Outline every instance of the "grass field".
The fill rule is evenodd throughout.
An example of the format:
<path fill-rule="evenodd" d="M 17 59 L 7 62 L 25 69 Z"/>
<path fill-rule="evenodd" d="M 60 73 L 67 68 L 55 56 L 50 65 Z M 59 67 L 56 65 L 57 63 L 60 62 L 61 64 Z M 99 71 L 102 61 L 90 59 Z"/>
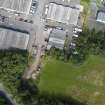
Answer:
<path fill-rule="evenodd" d="M 67 63 L 65 63 L 62 61 L 57 60 L 51 57 L 46 58 L 43 71 L 42 72 L 40 79 L 39 85 L 38 85 L 41 92 L 47 91 L 48 93 L 61 94 L 65 95 L 66 96 L 71 96 L 76 99 L 80 101 L 88 103 L 88 105 L 105 105 L 105 58 L 104 58 L 100 56 L 90 56 L 87 61 L 80 65 L 72 64 L 71 62 Z"/>

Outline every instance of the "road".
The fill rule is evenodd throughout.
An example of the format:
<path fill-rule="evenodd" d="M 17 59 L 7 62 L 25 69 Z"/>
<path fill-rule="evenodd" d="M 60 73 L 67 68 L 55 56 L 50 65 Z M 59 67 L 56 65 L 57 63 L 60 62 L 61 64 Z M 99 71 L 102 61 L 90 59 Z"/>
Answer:
<path fill-rule="evenodd" d="M 39 4 L 35 15 L 33 19 L 34 19 L 34 23 L 36 27 L 37 25 L 36 33 L 36 37 L 35 35 L 36 39 L 34 45 L 38 46 L 37 47 L 36 51 L 37 49 L 37 51 L 35 59 L 32 65 L 30 65 L 30 66 L 26 71 L 23 76 L 24 78 L 28 79 L 32 77 L 32 74 L 36 72 L 41 61 L 42 47 L 42 46 L 47 44 L 45 42 L 45 38 L 46 36 L 44 34 L 44 27 L 45 23 L 42 18 L 44 16 L 42 16 L 44 8 L 46 1 L 47 0 L 38 0 L 38 4 Z"/>

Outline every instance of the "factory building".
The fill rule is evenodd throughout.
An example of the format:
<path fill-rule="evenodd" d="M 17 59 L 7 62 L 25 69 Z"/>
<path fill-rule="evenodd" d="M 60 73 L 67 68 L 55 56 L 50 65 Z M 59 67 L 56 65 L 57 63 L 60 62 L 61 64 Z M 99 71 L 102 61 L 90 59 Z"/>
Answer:
<path fill-rule="evenodd" d="M 0 9 L 2 9 L 13 12 L 27 15 L 29 14 L 30 9 L 32 1 L 33 0 L 0 0 Z"/>

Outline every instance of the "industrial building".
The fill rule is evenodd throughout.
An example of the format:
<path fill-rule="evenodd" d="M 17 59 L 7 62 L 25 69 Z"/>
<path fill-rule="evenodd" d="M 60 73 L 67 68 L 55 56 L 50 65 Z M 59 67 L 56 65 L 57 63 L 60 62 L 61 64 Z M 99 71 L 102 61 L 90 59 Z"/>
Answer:
<path fill-rule="evenodd" d="M 101 3 L 98 7 L 97 4 L 95 1 L 91 2 L 91 13 L 90 18 L 89 16 L 88 26 L 90 30 L 94 29 L 98 32 L 99 31 L 105 31 L 105 0 L 101 0 Z"/>
<path fill-rule="evenodd" d="M 50 21 L 52 21 L 62 23 L 69 25 L 72 24 L 73 25 L 77 25 L 78 19 L 80 12 L 78 8 L 74 7 L 65 6 L 58 4 L 54 3 L 50 3 L 49 6 L 49 7 L 46 19 Z"/>
<path fill-rule="evenodd" d="M 27 14 L 25 15 L 29 14 L 30 9 L 32 1 L 33 0 L 0 0 L 0 9 L 3 9 L 8 11 L 12 11 L 13 12 Z"/>
<path fill-rule="evenodd" d="M 66 32 L 64 30 L 54 29 L 50 32 L 50 34 L 49 38 L 50 36 L 48 44 L 47 49 L 51 49 L 49 48 L 54 47 L 62 50 L 64 47 L 66 36 Z"/>
<path fill-rule="evenodd" d="M 3 28 L 0 28 L 0 49 L 9 49 L 14 48 L 19 49 L 26 50 L 28 45 L 29 39 L 29 34 L 27 33 L 20 32 L 15 30 Z"/>

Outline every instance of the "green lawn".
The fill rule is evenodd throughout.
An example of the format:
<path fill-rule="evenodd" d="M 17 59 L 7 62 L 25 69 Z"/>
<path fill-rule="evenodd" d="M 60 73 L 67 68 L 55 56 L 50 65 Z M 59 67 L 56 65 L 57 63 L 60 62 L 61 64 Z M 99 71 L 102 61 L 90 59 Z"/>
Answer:
<path fill-rule="evenodd" d="M 46 62 L 45 63 L 44 68 L 41 74 L 39 85 L 38 85 L 41 92 L 47 91 L 49 93 L 62 94 L 67 96 L 71 96 L 74 98 L 79 100 L 80 101 L 87 102 L 88 104 L 89 105 L 105 105 L 105 69 L 105 58 L 98 56 L 90 56 L 86 62 L 83 63 L 85 64 L 80 65 L 72 64 L 71 62 L 67 63 L 62 62 L 64 61 L 59 61 L 51 57 L 46 58 Z"/>

